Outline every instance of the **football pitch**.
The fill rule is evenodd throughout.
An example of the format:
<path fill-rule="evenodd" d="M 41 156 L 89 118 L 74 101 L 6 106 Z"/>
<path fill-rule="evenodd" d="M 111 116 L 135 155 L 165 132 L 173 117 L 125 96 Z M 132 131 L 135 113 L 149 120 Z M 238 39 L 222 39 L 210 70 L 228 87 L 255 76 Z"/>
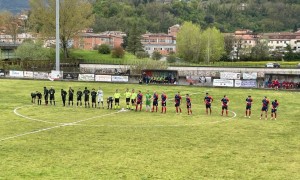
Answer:
<path fill-rule="evenodd" d="M 273 179 L 300 179 L 300 104 L 299 100 L 300 92 L 248 89 L 214 88 L 187 86 L 175 86 L 101 83 L 26 80 L 14 80 L 0 79 L 0 107 L 1 111 L 0 122 L 0 179 Z M 118 89 L 123 94 L 126 88 L 140 90 L 145 94 L 148 89 L 152 95 L 155 89 L 159 94 L 164 90 L 168 97 L 166 114 L 160 114 L 161 107 L 159 102 L 159 112 L 145 112 L 145 106 L 142 112 L 99 109 L 76 107 L 76 97 L 74 107 L 62 107 L 60 89 L 68 90 L 70 86 L 76 91 L 85 87 L 98 89 L 100 86 L 104 92 L 104 101 Z M 31 104 L 30 92 L 38 90 L 43 93 L 43 86 L 49 87 L 53 86 L 56 91 L 56 106 L 45 106 L 43 100 L 41 106 Z M 268 120 L 260 120 L 261 101 L 265 95 L 271 101 L 277 99 L 279 103 L 277 120 L 270 120 L 270 112 L 268 112 Z M 213 97 L 212 110 L 212 115 L 206 115 L 203 100 L 206 91 Z M 179 90 L 183 98 L 182 114 L 176 114 L 173 100 L 175 95 Z M 221 98 L 226 94 L 230 100 L 228 116 L 221 116 Z M 247 95 L 252 95 L 253 101 L 251 118 L 244 118 Z M 184 94 L 191 93 L 193 115 L 187 115 Z M 126 108 L 124 95 L 121 99 L 121 107 Z"/>

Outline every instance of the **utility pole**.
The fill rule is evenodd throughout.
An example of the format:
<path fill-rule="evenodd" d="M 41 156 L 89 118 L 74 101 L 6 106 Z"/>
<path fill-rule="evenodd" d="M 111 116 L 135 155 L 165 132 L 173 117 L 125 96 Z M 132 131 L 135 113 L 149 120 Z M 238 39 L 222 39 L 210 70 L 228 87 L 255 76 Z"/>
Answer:
<path fill-rule="evenodd" d="M 60 71 L 60 44 L 59 29 L 60 29 L 59 24 L 59 0 L 56 0 L 56 71 Z"/>

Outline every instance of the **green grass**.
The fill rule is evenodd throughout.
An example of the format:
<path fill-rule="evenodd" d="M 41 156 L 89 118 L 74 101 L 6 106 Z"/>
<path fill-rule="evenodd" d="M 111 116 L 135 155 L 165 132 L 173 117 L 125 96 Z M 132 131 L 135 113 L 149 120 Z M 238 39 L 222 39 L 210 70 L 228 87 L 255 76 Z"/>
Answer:
<path fill-rule="evenodd" d="M 60 123 L 79 122 L 70 126 L 65 125 L 47 130 L 14 138 L 0 142 L 0 179 L 272 179 L 300 179 L 300 135 L 299 131 L 300 125 L 299 118 L 300 108 L 298 100 L 300 93 L 280 91 L 221 88 L 207 88 L 180 86 L 167 86 L 127 84 L 117 84 L 74 82 L 61 82 L 18 80 L 8 80 L 0 79 L 0 108 L 1 112 L 0 121 L 0 139 L 56 126 Z M 43 86 L 54 86 L 57 92 L 62 88 L 67 89 L 70 85 L 76 89 L 85 87 L 94 88 L 102 87 L 105 97 L 112 95 L 115 89 L 135 88 L 136 90 L 165 91 L 169 97 L 167 114 L 139 112 L 122 112 L 117 114 L 115 110 L 62 107 L 58 92 L 56 97 L 58 101 L 56 106 L 32 106 L 30 102 L 30 92 L 34 90 L 42 90 Z M 261 100 L 266 94 L 272 100 L 277 98 L 280 104 L 277 121 L 266 120 L 259 120 Z M 181 94 L 190 93 L 199 93 L 192 95 L 193 116 L 186 115 L 185 103 L 182 107 L 184 112 L 180 115 L 176 115 L 174 106 L 171 100 L 178 90 Z M 225 93 L 230 99 L 230 109 L 238 115 L 233 119 L 233 112 L 227 117 L 220 116 L 220 100 Z M 202 99 L 207 90 L 213 97 L 213 115 L 206 116 Z M 245 99 L 250 93 L 254 100 L 252 119 L 244 118 Z M 16 116 L 13 111 L 18 107 L 22 107 L 16 112 L 28 117 L 54 123 L 39 122 Z M 125 107 L 125 101 L 122 97 L 121 104 Z"/>
<path fill-rule="evenodd" d="M 111 55 L 109 55 L 99 54 L 98 51 L 94 50 L 88 50 L 72 49 L 71 52 L 73 58 L 77 59 L 81 59 L 86 63 L 90 63 L 111 64 L 136 64 L 137 61 L 142 61 L 146 63 L 148 62 L 152 62 L 153 60 L 149 58 L 141 59 L 137 59 L 134 55 L 130 53 L 126 53 L 123 59 L 116 58 L 112 58 Z M 224 62 L 206 63 L 202 62 L 198 64 L 193 63 L 181 62 L 172 63 L 168 63 L 169 66 L 203 66 L 224 67 L 265 67 L 265 64 L 269 62 L 276 62 L 271 60 L 272 61 L 253 61 L 229 62 Z M 281 61 L 279 62 L 282 68 L 297 68 L 297 63 L 298 65 L 299 61 L 291 61 L 287 62 L 285 61 Z"/>
<path fill-rule="evenodd" d="M 137 61 L 143 61 L 147 62 L 148 61 L 152 59 L 137 59 L 134 55 L 126 52 L 124 58 L 114 58 L 110 55 L 112 54 L 101 54 L 97 52 L 99 51 L 93 50 L 87 50 L 73 49 L 71 52 L 73 58 L 77 59 L 81 59 L 84 61 L 82 62 L 91 63 L 110 64 L 133 64 Z"/>

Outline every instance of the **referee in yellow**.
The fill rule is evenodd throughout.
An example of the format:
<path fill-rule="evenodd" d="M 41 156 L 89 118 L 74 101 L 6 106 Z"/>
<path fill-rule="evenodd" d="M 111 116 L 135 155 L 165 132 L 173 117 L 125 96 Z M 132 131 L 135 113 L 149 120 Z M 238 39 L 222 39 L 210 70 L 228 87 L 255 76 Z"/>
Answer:
<path fill-rule="evenodd" d="M 126 109 L 128 109 L 129 111 L 130 107 L 130 104 L 131 92 L 130 93 L 128 88 L 127 88 L 125 93 L 124 94 L 124 95 L 126 99 Z"/>
<path fill-rule="evenodd" d="M 116 92 L 114 94 L 115 103 L 115 107 L 113 108 L 117 109 L 120 109 L 120 104 L 119 103 L 121 95 L 118 91 L 118 89 L 116 89 Z"/>

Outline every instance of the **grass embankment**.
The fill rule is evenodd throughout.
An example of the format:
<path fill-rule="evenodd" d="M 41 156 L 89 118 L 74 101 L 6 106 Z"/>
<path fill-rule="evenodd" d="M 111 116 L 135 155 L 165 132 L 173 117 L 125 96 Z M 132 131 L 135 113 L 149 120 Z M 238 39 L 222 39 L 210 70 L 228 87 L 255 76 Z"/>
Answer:
<path fill-rule="evenodd" d="M 138 61 L 144 61 L 145 63 L 153 61 L 151 58 L 139 59 L 131 53 L 126 53 L 123 59 L 116 58 L 113 58 L 109 53 L 108 55 L 100 54 L 95 50 L 89 51 L 85 50 L 73 49 L 71 52 L 73 58 L 78 59 L 82 59 L 83 61 L 84 62 L 89 63 L 110 64 L 134 64 Z M 223 67 L 265 67 L 265 64 L 269 62 L 275 62 L 273 61 L 259 61 L 251 62 L 243 61 L 241 62 L 225 62 L 205 63 L 203 62 L 198 64 L 192 63 L 180 62 L 172 63 L 168 63 L 169 66 L 202 66 Z M 279 62 L 282 68 L 296 68 L 299 62 L 295 61 L 289 62 L 281 61 Z"/>

